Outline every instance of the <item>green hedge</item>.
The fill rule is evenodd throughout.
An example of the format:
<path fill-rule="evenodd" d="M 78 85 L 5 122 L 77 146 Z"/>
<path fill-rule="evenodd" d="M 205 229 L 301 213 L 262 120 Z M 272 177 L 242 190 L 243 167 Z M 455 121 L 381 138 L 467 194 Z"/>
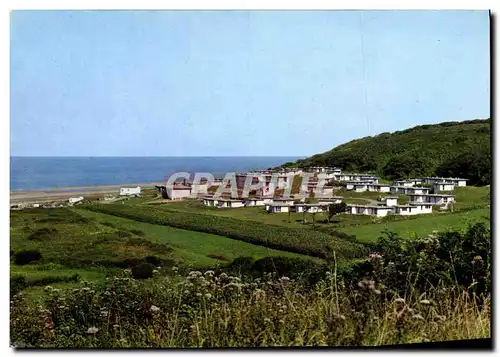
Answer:
<path fill-rule="evenodd" d="M 365 250 L 361 244 L 345 241 L 326 233 L 304 228 L 292 228 L 274 225 L 270 225 L 254 221 L 249 221 L 226 217 L 205 214 L 189 213 L 151 207 L 132 206 L 115 204 L 94 204 L 83 207 L 89 210 L 131 219 L 138 221 L 195 231 L 215 234 L 271 248 L 323 258 L 328 257 L 333 249 L 338 257 L 356 257 L 364 254 Z"/>

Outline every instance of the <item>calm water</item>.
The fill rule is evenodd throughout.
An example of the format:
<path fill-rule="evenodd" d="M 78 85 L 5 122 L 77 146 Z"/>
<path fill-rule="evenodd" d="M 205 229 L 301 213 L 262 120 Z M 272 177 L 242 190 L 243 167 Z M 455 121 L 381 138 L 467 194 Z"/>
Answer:
<path fill-rule="evenodd" d="M 11 190 L 30 190 L 48 188 L 136 183 L 160 182 L 173 173 L 182 171 L 189 172 L 211 172 L 215 177 L 222 176 L 227 172 L 234 172 L 247 171 L 253 169 L 264 169 L 280 165 L 290 161 L 294 161 L 300 157 L 11 157 L 10 173 L 11 177 Z"/>

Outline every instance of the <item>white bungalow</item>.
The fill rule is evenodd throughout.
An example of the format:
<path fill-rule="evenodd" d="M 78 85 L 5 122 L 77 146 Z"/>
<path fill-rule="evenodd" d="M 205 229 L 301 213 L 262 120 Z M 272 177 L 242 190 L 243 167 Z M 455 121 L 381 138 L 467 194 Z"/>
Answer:
<path fill-rule="evenodd" d="M 453 202 L 455 202 L 454 195 L 446 194 L 410 194 L 408 195 L 409 199 L 409 203 L 428 203 L 432 205 L 444 205 Z"/>
<path fill-rule="evenodd" d="M 422 180 L 420 179 L 407 179 L 405 180 L 397 180 L 393 181 L 392 185 L 395 186 L 413 187 L 413 186 L 418 184 L 422 184 Z"/>
<path fill-rule="evenodd" d="M 245 206 L 249 207 L 250 206 L 263 206 L 270 201 L 273 201 L 270 199 L 268 199 L 260 197 L 249 197 L 251 198 L 247 198 L 245 202 Z"/>
<path fill-rule="evenodd" d="M 293 205 L 294 203 L 294 199 L 292 198 L 273 198 L 272 201 L 272 203 L 281 204 Z"/>
<path fill-rule="evenodd" d="M 345 184 L 346 190 L 353 190 L 356 192 L 364 192 L 368 190 L 368 185 L 372 184 L 372 181 L 346 181 Z"/>
<path fill-rule="evenodd" d="M 408 195 L 413 194 L 427 194 L 430 192 L 430 188 L 424 187 L 416 187 L 396 186 L 390 186 L 390 193 L 393 194 L 404 194 Z"/>
<path fill-rule="evenodd" d="M 374 175 L 365 174 L 347 173 L 342 173 L 334 176 L 335 179 L 339 181 L 368 181 L 371 183 L 378 183 L 378 177 Z"/>
<path fill-rule="evenodd" d="M 266 205 L 266 211 L 270 213 L 278 213 L 289 212 L 293 211 L 293 204 L 279 203 L 269 203 L 267 204 Z"/>
<path fill-rule="evenodd" d="M 394 214 L 401 215 L 415 215 L 420 213 L 419 207 L 418 207 L 414 205 L 397 205 L 392 207 L 393 211 Z"/>
<path fill-rule="evenodd" d="M 432 213 L 432 205 L 428 203 L 418 203 L 412 202 L 408 204 L 417 207 L 419 211 L 419 214 L 428 214 Z"/>
<path fill-rule="evenodd" d="M 450 182 L 446 182 L 444 181 L 442 182 L 435 182 L 433 185 L 433 192 L 435 193 L 443 191 L 453 191 L 455 187 L 455 184 Z"/>
<path fill-rule="evenodd" d="M 293 211 L 298 212 L 318 213 L 323 212 L 328 212 L 329 203 L 313 203 L 311 204 L 295 204 L 293 207 Z"/>
<path fill-rule="evenodd" d="M 454 178 L 434 177 L 425 177 L 421 179 L 426 183 L 432 185 L 437 182 L 443 182 L 453 183 L 457 186 L 462 187 L 466 186 L 467 184 L 468 179 L 458 178 Z"/>
<path fill-rule="evenodd" d="M 386 206 L 390 207 L 395 206 L 397 205 L 398 197 L 396 196 L 387 196 L 380 199 L 384 204 Z"/>
<path fill-rule="evenodd" d="M 219 199 L 221 198 L 218 199 L 217 208 L 237 208 L 244 207 L 244 203 L 242 200 L 228 199 Z"/>
<path fill-rule="evenodd" d="M 218 198 L 208 197 L 204 197 L 203 200 L 203 204 L 206 206 L 212 207 L 216 207 L 218 204 Z"/>
<path fill-rule="evenodd" d="M 72 197 L 68 199 L 69 204 L 73 204 L 84 200 L 84 197 Z"/>
<path fill-rule="evenodd" d="M 141 192 L 141 188 L 138 186 L 134 188 L 127 188 L 129 187 L 124 188 L 120 188 L 120 192 L 119 195 L 122 196 L 131 196 L 136 195 L 134 196 L 139 196 Z"/>
<path fill-rule="evenodd" d="M 352 204 L 348 205 L 346 213 L 350 214 L 369 215 L 375 215 L 378 217 L 385 217 L 389 213 L 392 211 L 392 207 L 385 206 L 367 205 L 350 205 Z"/>
<path fill-rule="evenodd" d="M 335 204 L 342 203 L 344 198 L 341 196 L 331 196 L 333 197 L 325 198 L 317 198 L 318 203 Z"/>
<path fill-rule="evenodd" d="M 167 192 L 168 199 L 173 200 L 179 200 L 184 198 L 188 198 L 191 194 L 192 190 L 191 186 L 177 185 L 173 185 L 171 186 L 167 186 L 166 190 Z"/>
<path fill-rule="evenodd" d="M 386 184 L 371 184 L 367 187 L 369 192 L 383 192 L 387 193 L 390 192 L 390 185 Z"/>

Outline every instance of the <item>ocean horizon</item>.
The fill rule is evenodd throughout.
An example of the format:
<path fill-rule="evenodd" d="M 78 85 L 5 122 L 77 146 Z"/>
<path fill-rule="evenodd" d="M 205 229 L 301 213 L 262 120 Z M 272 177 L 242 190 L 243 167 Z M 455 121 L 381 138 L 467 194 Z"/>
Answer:
<path fill-rule="evenodd" d="M 287 162 L 303 158 L 306 156 L 188 156 L 184 157 L 174 156 L 120 157 L 76 157 L 64 156 L 54 157 L 10 156 L 10 191 L 46 189 L 68 187 L 112 185 L 159 182 L 176 172 L 210 172 L 216 177 L 221 177 L 227 172 L 242 172 L 254 169 L 264 169 L 281 165 Z"/>

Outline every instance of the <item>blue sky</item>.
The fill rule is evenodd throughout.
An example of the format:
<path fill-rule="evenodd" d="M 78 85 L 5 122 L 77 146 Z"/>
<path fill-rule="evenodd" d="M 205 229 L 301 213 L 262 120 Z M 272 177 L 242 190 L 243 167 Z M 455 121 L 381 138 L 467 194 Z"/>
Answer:
<path fill-rule="evenodd" d="M 13 11 L 11 18 L 11 156 L 30 156 L 304 156 L 326 151 L 339 144 L 357 138 L 424 124 L 489 117 L 490 96 L 489 15 L 487 11 L 198 11 Z"/>

